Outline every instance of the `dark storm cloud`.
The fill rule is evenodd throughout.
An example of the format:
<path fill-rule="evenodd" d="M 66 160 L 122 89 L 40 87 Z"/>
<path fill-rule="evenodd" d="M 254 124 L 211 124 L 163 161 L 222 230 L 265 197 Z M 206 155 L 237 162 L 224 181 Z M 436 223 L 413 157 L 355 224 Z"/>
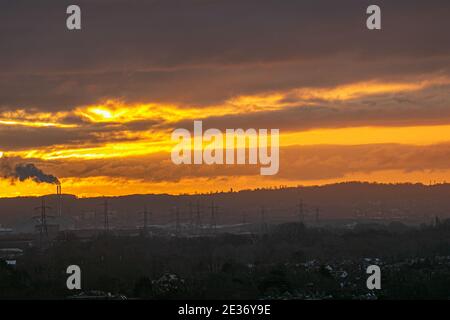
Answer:
<path fill-rule="evenodd" d="M 450 154 L 450 144 L 441 144 L 426 146 L 420 146 L 393 144 L 374 144 L 370 145 L 339 146 L 335 145 L 301 146 L 284 147 L 280 149 L 280 170 L 274 179 L 303 180 L 313 180 L 342 178 L 349 174 L 360 173 L 370 173 L 382 170 L 399 170 L 403 172 L 423 172 L 427 170 L 450 170 L 450 164 L 448 160 Z M 178 166 L 173 164 L 164 152 L 147 156 L 123 158 L 90 160 L 52 161 L 44 161 L 36 159 L 29 159 L 44 169 L 55 173 L 61 178 L 77 177 L 82 178 L 103 176 L 136 179 L 147 181 L 178 181 L 184 178 L 207 177 L 214 178 L 222 176 L 238 177 L 260 175 L 259 166 L 241 165 L 228 165 Z"/>
<path fill-rule="evenodd" d="M 429 125 L 447 125 L 450 117 L 450 85 L 438 85 L 417 91 L 403 92 L 397 92 L 386 94 L 374 95 L 342 101 L 327 101 L 323 100 L 303 101 L 286 93 L 285 100 L 298 104 L 281 110 L 269 111 L 264 111 L 264 105 L 260 108 L 261 112 L 254 112 L 215 116 L 203 119 L 204 131 L 208 128 L 217 128 L 223 130 L 230 128 L 275 128 L 280 129 L 282 133 L 302 131 L 321 128 L 336 128 L 366 126 L 406 126 Z M 34 148 L 50 147 L 54 145 L 89 146 L 93 147 L 103 143 L 126 142 L 138 140 L 141 133 L 169 133 L 175 128 L 185 128 L 192 130 L 194 118 L 174 123 L 151 120 L 140 120 L 123 123 L 92 123 L 74 115 L 69 115 L 61 121 L 65 124 L 75 124 L 80 126 L 73 128 L 11 126 L 0 126 L 0 146 L 5 150 L 13 151 Z"/>
<path fill-rule="evenodd" d="M 448 73 L 448 57 L 450 50 L 448 39 L 450 2 L 437 0 L 427 1 L 377 1 L 383 10 L 383 31 L 370 33 L 365 27 L 365 9 L 372 2 L 367 0 L 317 1 L 283 0 L 210 1 L 206 0 L 152 1 L 122 0 L 81 0 L 76 3 L 82 7 L 83 31 L 71 33 L 65 29 L 65 8 L 73 2 L 57 0 L 16 0 L 0 2 L 0 105 L 2 109 L 35 107 L 50 110 L 65 109 L 111 97 L 118 97 L 130 101 L 178 101 L 195 104 L 202 104 L 225 99 L 233 95 L 305 85 L 306 78 L 313 83 L 349 82 L 356 79 L 389 77 L 399 67 L 397 75 L 441 71 Z M 356 68 L 350 62 L 359 62 L 360 68 Z"/>
<path fill-rule="evenodd" d="M 223 130 L 230 128 L 230 124 L 235 128 L 277 128 L 283 132 L 292 131 L 301 131 L 322 128 L 336 128 L 366 126 L 407 126 L 447 124 L 450 117 L 450 86 L 446 85 L 431 88 L 416 92 L 404 92 L 378 95 L 344 101 L 318 101 L 274 111 L 261 112 L 213 117 L 203 120 L 204 131 L 208 128 L 217 128 Z M 176 127 L 192 129 L 193 125 L 192 121 L 185 120 L 175 125 Z"/>
<path fill-rule="evenodd" d="M 141 123 L 127 125 L 101 124 L 95 124 L 80 128 L 35 127 L 13 126 L 0 126 L 0 145 L 3 150 L 16 151 L 37 148 L 43 148 L 58 145 L 82 147 L 93 147 L 103 143 L 128 142 L 137 140 L 138 138 L 130 137 L 126 135 L 127 130 L 131 130 L 135 127 L 141 131 L 151 130 L 151 122 L 146 122 L 145 125 Z"/>

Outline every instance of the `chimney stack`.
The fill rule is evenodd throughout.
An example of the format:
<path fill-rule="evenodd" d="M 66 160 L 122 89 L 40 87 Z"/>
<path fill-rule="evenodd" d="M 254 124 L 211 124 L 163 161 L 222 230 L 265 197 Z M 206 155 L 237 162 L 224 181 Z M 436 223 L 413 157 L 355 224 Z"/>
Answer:
<path fill-rule="evenodd" d="M 61 217 L 62 215 L 62 192 L 61 185 L 59 184 L 57 184 L 57 192 L 58 200 L 57 198 L 58 203 L 57 207 L 58 213 L 58 217 Z"/>

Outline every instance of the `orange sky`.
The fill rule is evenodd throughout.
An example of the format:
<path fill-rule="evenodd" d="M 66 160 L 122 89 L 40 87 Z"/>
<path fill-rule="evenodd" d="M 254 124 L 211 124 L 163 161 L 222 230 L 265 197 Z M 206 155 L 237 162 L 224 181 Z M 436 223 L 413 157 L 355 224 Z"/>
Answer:
<path fill-rule="evenodd" d="M 450 82 L 447 78 L 438 77 L 414 82 L 383 83 L 378 81 L 351 84 L 325 89 L 306 88 L 290 90 L 286 92 L 270 92 L 252 96 L 233 97 L 220 105 L 198 107 L 149 103 L 127 104 L 111 98 L 103 104 L 80 106 L 71 111 L 52 113 L 28 113 L 23 110 L 14 110 L 0 114 L 0 125 L 18 128 L 31 127 L 35 129 L 53 127 L 58 130 L 85 130 L 94 135 L 102 136 L 101 142 L 82 141 L 75 143 L 7 150 L 1 150 L 0 156 L 4 159 L 19 159 L 23 162 L 41 163 L 46 172 L 57 175 L 62 182 L 64 192 L 81 196 L 120 195 L 136 193 L 188 193 L 244 189 L 285 185 L 313 185 L 355 180 L 385 182 L 423 182 L 450 180 L 450 168 L 434 168 L 431 162 L 428 167 L 414 170 L 400 167 L 387 170 L 384 166 L 365 169 L 363 164 L 343 173 L 330 173 L 330 177 L 313 176 L 308 178 L 279 176 L 263 177 L 253 173 L 233 173 L 233 168 L 224 175 L 213 170 L 191 176 L 190 168 L 180 169 L 176 175 L 155 179 L 151 176 L 127 176 L 127 166 L 120 168 L 120 174 L 108 172 L 104 164 L 97 172 L 93 171 L 83 176 L 71 175 L 71 168 L 86 166 L 93 161 L 119 162 L 123 159 L 143 159 L 138 164 L 144 166 L 148 156 L 157 155 L 162 158 L 160 170 L 171 170 L 170 151 L 174 144 L 170 139 L 171 131 L 181 123 L 189 123 L 194 120 L 202 120 L 207 124 L 210 118 L 220 118 L 229 115 L 238 116 L 288 110 L 303 105 L 307 109 L 312 100 L 319 100 L 334 103 L 352 102 L 375 97 L 380 100 L 393 94 L 412 94 L 440 86 L 448 86 Z M 446 144 L 450 139 L 450 125 L 445 122 L 424 125 L 418 124 L 394 125 L 357 125 L 340 127 L 339 123 L 328 128 L 319 127 L 307 129 L 281 128 L 280 146 L 282 150 L 289 147 L 354 146 L 362 145 L 373 146 L 390 144 L 407 145 L 413 148 Z M 30 181 L 21 182 L 4 179 L 0 181 L 0 196 L 5 197 L 48 194 L 54 191 L 54 186 Z M 145 127 L 131 131 L 126 125 L 142 121 L 156 121 L 157 125 L 151 125 L 149 130 Z M 315 160 L 318 166 L 330 161 L 330 155 L 322 158 L 318 155 Z M 70 115 L 84 120 L 77 123 L 68 123 L 64 120 Z M 102 125 L 113 125 L 117 130 L 101 132 Z M 292 161 L 284 162 L 282 156 L 280 166 L 284 168 L 292 165 Z M 361 161 L 360 154 L 355 153 L 351 161 Z M 389 162 L 389 154 L 377 154 L 378 158 L 385 156 Z M 274 118 L 273 129 L 277 123 Z"/>

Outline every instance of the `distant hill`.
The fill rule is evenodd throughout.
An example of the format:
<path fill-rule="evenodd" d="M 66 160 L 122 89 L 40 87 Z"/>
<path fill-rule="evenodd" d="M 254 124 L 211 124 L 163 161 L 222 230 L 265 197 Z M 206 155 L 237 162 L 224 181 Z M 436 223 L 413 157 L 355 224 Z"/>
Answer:
<path fill-rule="evenodd" d="M 443 218 L 450 217 L 450 184 L 443 184 L 428 186 L 420 184 L 381 184 L 351 182 L 322 186 L 274 189 L 265 189 L 197 195 L 133 195 L 117 197 L 93 198 L 78 198 L 72 195 L 63 195 L 63 212 L 64 216 L 83 221 L 102 224 L 103 202 L 108 200 L 108 209 L 111 214 L 111 223 L 121 226 L 134 226 L 142 223 L 142 214 L 145 206 L 153 213 L 152 223 L 164 224 L 174 221 L 177 206 L 183 223 L 189 222 L 196 214 L 198 205 L 203 223 L 209 223 L 211 218 L 211 205 L 217 206 L 218 223 L 259 222 L 263 206 L 266 219 L 271 222 L 292 221 L 298 219 L 299 205 L 302 201 L 306 221 L 315 221 L 317 211 L 319 220 L 330 219 L 389 219 L 419 221 L 429 221 L 436 216 Z M 39 212 L 33 209 L 41 204 L 41 199 L 36 197 L 22 197 L 18 198 L 0 198 L 0 224 L 7 226 L 22 223 Z M 54 208 L 49 214 L 55 214 L 57 206 L 57 197 L 53 195 L 45 196 L 46 204 Z"/>

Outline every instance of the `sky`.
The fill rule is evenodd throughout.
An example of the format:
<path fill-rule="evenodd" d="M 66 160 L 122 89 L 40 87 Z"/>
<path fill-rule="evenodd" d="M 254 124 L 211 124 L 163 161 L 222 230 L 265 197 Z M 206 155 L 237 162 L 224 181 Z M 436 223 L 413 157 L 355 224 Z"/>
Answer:
<path fill-rule="evenodd" d="M 450 4 L 447 0 L 416 0 L 376 1 L 382 11 L 382 31 L 369 31 L 366 27 L 366 8 L 373 3 L 365 0 L 270 0 L 165 0 L 161 1 L 113 0 L 78 0 L 82 13 L 82 31 L 67 31 L 65 22 L 67 6 L 75 3 L 61 0 L 1 0 L 0 5 L 0 174 L 0 197 L 39 195 L 55 192 L 54 184 L 14 178 L 4 172 L 17 165 L 30 163 L 61 182 L 63 191 L 83 197 L 145 193 L 198 193 L 280 186 L 317 185 L 349 181 L 432 183 L 450 181 Z M 179 128 L 192 129 L 194 120 L 202 120 L 204 128 L 263 128 L 280 130 L 280 170 L 276 176 L 260 176 L 258 166 L 175 166 L 170 158 L 172 130 Z"/>

